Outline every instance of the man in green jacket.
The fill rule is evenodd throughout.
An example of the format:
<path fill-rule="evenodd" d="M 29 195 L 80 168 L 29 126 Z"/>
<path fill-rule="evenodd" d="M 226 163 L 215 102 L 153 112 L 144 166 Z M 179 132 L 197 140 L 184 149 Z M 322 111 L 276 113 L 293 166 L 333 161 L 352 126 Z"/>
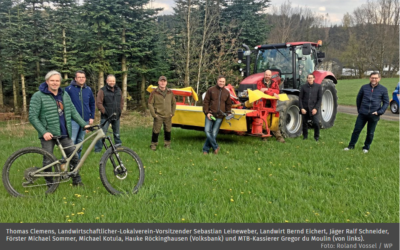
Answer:
<path fill-rule="evenodd" d="M 170 148 L 171 140 L 172 116 L 173 117 L 175 112 L 176 106 L 176 100 L 174 95 L 170 89 L 166 88 L 167 84 L 167 78 L 164 76 L 160 76 L 158 83 L 158 88 L 151 92 L 148 102 L 149 109 L 151 114 L 154 119 L 153 128 L 152 138 L 150 148 L 154 151 L 156 150 L 158 143 L 158 137 L 161 130 L 162 125 L 164 124 L 164 145 L 166 148 Z"/>
<path fill-rule="evenodd" d="M 60 89 L 61 79 L 61 74 L 56 71 L 49 71 L 45 77 L 45 82 L 39 86 L 39 91 L 32 96 L 29 107 L 29 120 L 30 122 L 38 132 L 38 135 L 43 149 L 52 154 L 56 143 L 52 136 L 61 136 L 60 141 L 68 157 L 72 154 L 75 149 L 74 144 L 71 139 L 72 131 L 71 118 L 75 120 L 81 127 L 85 127 L 86 123 L 76 110 L 67 92 Z M 77 175 L 72 177 L 73 186 L 83 186 L 79 172 Z M 79 159 L 76 154 L 71 161 L 71 171 L 79 163 Z M 53 181 L 53 177 L 45 177 L 47 185 L 50 186 Z M 43 165 L 45 166 L 51 163 L 49 159 L 43 158 Z"/>

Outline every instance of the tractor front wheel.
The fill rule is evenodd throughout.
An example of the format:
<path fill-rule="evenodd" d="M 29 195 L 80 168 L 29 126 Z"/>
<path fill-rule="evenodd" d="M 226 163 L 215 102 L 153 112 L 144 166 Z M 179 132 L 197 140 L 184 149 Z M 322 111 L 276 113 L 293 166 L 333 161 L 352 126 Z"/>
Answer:
<path fill-rule="evenodd" d="M 277 109 L 280 113 L 280 119 L 279 124 L 281 132 L 284 137 L 299 137 L 302 133 L 302 118 L 300 113 L 299 104 L 299 97 L 295 95 L 288 95 L 289 101 L 278 101 Z"/>

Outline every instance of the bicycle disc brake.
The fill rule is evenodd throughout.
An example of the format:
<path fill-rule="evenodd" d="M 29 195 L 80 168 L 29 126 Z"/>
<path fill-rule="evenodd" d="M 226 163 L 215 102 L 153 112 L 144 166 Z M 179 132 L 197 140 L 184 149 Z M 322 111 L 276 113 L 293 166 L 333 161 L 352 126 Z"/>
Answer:
<path fill-rule="evenodd" d="M 114 174 L 118 179 L 122 180 L 126 178 L 128 173 L 127 172 L 126 168 L 122 165 L 123 166 L 119 165 L 114 169 Z"/>

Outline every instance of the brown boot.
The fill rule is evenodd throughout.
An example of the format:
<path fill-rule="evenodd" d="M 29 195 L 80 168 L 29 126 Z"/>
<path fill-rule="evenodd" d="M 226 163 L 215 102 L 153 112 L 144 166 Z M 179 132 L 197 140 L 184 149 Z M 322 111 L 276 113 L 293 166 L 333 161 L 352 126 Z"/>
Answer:
<path fill-rule="evenodd" d="M 151 142 L 150 148 L 152 149 L 150 150 L 156 151 L 158 143 L 156 142 Z"/>
<path fill-rule="evenodd" d="M 275 136 L 277 141 L 283 143 L 285 143 L 285 141 L 282 135 L 280 130 L 278 129 L 277 131 L 273 131 L 273 133 Z"/>
<path fill-rule="evenodd" d="M 164 141 L 164 147 L 170 149 L 171 148 L 170 145 L 171 145 L 171 141 Z"/>

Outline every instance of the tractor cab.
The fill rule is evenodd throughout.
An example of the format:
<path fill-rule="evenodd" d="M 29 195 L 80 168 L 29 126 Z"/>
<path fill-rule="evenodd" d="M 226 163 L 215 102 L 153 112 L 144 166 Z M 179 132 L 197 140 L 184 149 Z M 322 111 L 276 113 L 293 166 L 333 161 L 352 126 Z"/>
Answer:
<path fill-rule="evenodd" d="M 250 75 L 249 67 L 243 72 L 245 77 L 249 76 L 251 77 L 251 79 L 245 78 L 241 83 L 238 92 L 240 98 L 245 98 L 245 94 L 243 93 L 247 88 L 256 89 L 256 82 L 263 78 L 263 73 L 268 69 L 272 71 L 273 78 L 280 83 L 281 92 L 290 92 L 288 93 L 298 92 L 301 86 L 307 82 L 307 75 L 314 72 L 317 66 L 325 56 L 323 52 L 318 52 L 321 42 L 317 43 L 305 42 L 295 42 L 291 43 L 285 43 L 261 45 L 255 47 L 257 54 L 256 60 L 254 64 L 254 74 Z M 242 55 L 250 56 L 251 52 L 244 53 L 240 51 L 238 52 L 239 58 L 241 60 Z"/>

